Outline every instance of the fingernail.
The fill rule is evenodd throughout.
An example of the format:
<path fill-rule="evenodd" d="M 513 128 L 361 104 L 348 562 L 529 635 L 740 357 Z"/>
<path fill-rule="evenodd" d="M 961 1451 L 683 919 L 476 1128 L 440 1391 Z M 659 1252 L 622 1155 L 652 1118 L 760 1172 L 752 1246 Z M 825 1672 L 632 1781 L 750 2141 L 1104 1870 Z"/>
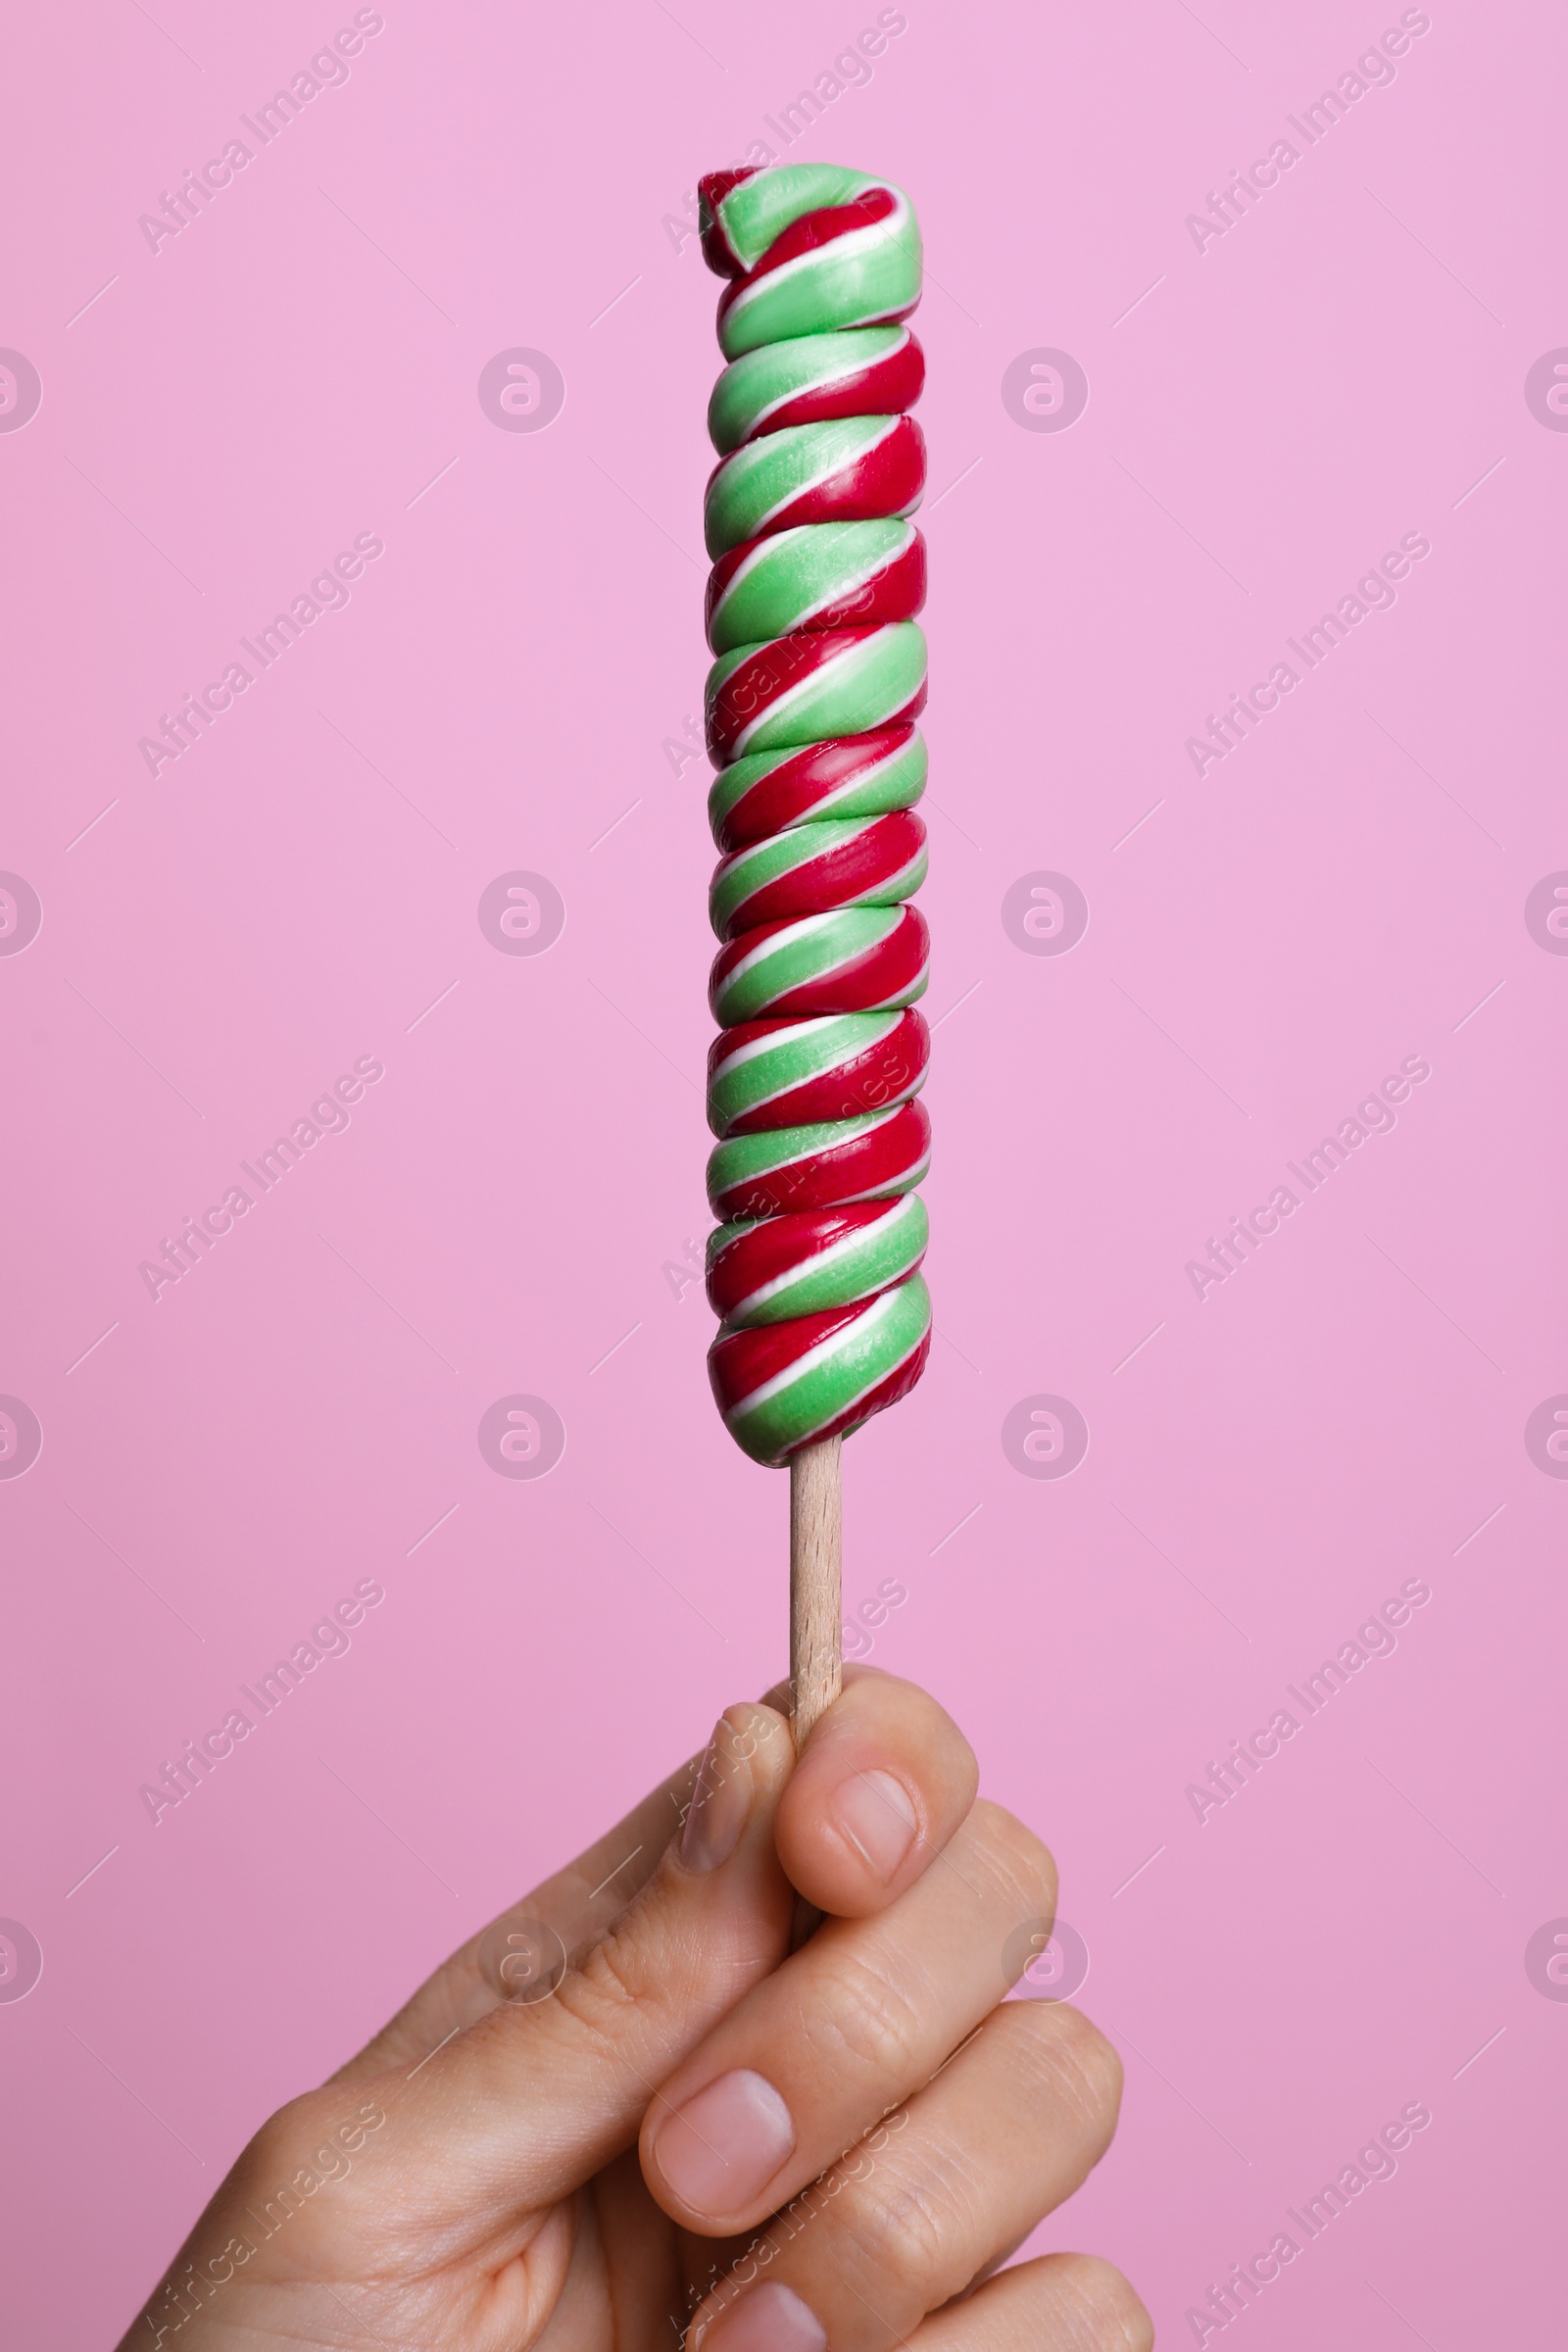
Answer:
<path fill-rule="evenodd" d="M 723 2309 L 700 2339 L 705 2352 L 825 2352 L 827 2337 L 824 2328 L 801 2297 L 781 2282 L 771 2281 L 755 2288 Z"/>
<path fill-rule="evenodd" d="M 740 2069 L 717 2078 L 667 2118 L 653 2142 L 653 2154 L 670 2189 L 695 2213 L 716 2217 L 739 2211 L 752 2204 L 793 2150 L 796 2136 L 789 2109 L 777 2090 L 758 2073 Z"/>
<path fill-rule="evenodd" d="M 880 1878 L 890 1880 L 906 1857 L 918 1828 L 915 1813 L 903 1784 L 891 1774 L 879 1770 L 858 1774 L 841 1784 L 833 1799 L 832 1812 L 837 1827 Z"/>
<path fill-rule="evenodd" d="M 679 1852 L 682 1864 L 693 1873 L 707 1873 L 725 1861 L 735 1849 L 748 1817 L 753 1791 L 748 1762 L 736 1753 L 736 1740 L 724 1718 L 720 1717 L 704 1757 L 682 1830 Z"/>

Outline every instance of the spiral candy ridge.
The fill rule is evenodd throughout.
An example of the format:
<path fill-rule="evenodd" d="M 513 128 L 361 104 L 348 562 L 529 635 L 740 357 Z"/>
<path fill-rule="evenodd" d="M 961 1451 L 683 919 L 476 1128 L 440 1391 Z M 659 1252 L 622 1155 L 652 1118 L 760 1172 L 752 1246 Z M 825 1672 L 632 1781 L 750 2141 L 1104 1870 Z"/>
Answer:
<path fill-rule="evenodd" d="M 711 927 L 722 941 L 762 924 L 838 906 L 893 905 L 909 898 L 924 878 L 926 867 L 925 827 L 920 818 L 906 809 L 861 817 L 814 822 L 747 843 L 719 860 L 709 892 Z"/>
<path fill-rule="evenodd" d="M 926 482 L 926 451 L 920 427 L 908 416 L 855 416 L 786 428 L 740 447 L 715 467 L 705 494 L 705 539 L 709 556 L 715 560 L 743 542 L 799 525 L 907 514 L 918 505 Z"/>
<path fill-rule="evenodd" d="M 725 852 L 818 819 L 878 814 L 911 808 L 923 793 L 927 771 L 927 751 L 917 727 L 904 724 L 855 737 L 742 758 L 723 769 L 715 778 L 709 797 L 709 817 L 716 844 Z"/>
<path fill-rule="evenodd" d="M 914 1004 L 926 987 L 930 937 L 910 898 L 925 876 L 925 747 L 914 721 L 926 701 L 925 541 L 910 519 L 926 485 L 925 440 L 908 412 L 924 384 L 924 354 L 905 321 L 920 298 L 920 237 L 911 205 L 893 183 L 825 164 L 711 173 L 701 182 L 704 257 L 724 279 L 717 328 L 726 365 L 709 404 L 709 432 L 718 458 L 705 497 L 705 534 L 712 564 L 704 618 L 712 659 L 705 701 L 707 744 L 716 770 L 708 809 L 719 856 L 709 907 L 718 946 L 709 991 L 719 1032 L 709 1057 L 710 1202 L 719 1222 L 708 1245 L 708 1294 L 721 1325 L 708 1358 L 714 1395 L 730 1432 L 754 1460 L 780 1465 L 804 1446 L 852 1429 L 912 1389 L 929 1354 L 932 1308 L 922 1273 L 928 1219 L 915 1188 L 929 1166 L 930 1121 L 920 1102 L 930 1036 Z"/>
<path fill-rule="evenodd" d="M 707 623 L 710 646 L 718 656 L 744 645 L 798 632 L 913 619 L 925 602 L 925 540 L 910 522 L 895 517 L 800 526 L 738 544 L 714 564 L 710 583 Z"/>
<path fill-rule="evenodd" d="M 709 407 L 709 430 L 714 447 L 723 455 L 762 434 L 788 426 L 863 414 L 898 415 L 913 405 L 924 384 L 923 349 L 907 326 L 893 325 L 805 336 L 760 347 L 735 360 L 718 378 Z"/>

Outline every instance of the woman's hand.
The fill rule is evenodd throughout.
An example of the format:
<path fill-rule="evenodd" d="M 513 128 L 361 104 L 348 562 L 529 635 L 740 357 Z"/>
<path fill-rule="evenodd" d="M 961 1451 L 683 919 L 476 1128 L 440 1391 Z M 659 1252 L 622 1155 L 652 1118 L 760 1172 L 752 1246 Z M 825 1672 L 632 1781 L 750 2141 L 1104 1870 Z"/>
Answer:
<path fill-rule="evenodd" d="M 771 1704 L 732 1706 L 711 1744 L 589 1851 L 452 1957 L 358 2059 L 270 2119 L 244 2152 L 122 2345 L 197 2352 L 672 2352 L 687 2330 L 715 2352 L 1148 2352 L 1153 2330 L 1136 2295 L 1108 2265 L 1062 2253 L 988 2276 L 1099 2161 L 1114 2130 L 1121 2071 L 1108 2043 L 1071 2008 L 1038 2000 L 1002 2005 L 1005 1960 L 1054 1910 L 1056 1875 L 1045 1846 L 1011 1815 L 977 1798 L 973 1752 L 942 1709 L 910 1684 L 857 1668 L 796 1764 L 787 1717 Z M 792 1953 L 797 1892 L 828 1916 Z"/>

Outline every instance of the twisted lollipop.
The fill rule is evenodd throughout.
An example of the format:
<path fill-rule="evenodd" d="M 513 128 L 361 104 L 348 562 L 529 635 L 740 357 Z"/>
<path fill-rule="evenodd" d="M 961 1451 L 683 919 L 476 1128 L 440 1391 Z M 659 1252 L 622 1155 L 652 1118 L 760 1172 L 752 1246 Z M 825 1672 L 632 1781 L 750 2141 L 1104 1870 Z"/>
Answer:
<path fill-rule="evenodd" d="M 920 241 L 911 207 L 896 186 L 832 166 L 714 172 L 701 182 L 704 253 L 726 284 L 717 318 L 726 367 L 710 400 L 709 431 L 719 458 L 704 502 L 709 556 L 707 740 L 717 769 L 709 810 L 719 858 L 709 899 L 718 948 L 709 997 L 721 1030 L 709 1055 L 710 1202 L 720 1222 L 708 1243 L 708 1295 L 722 1323 L 708 1358 L 712 1389 L 730 1433 L 753 1459 L 792 1469 L 792 1656 L 800 1736 L 838 1690 L 838 1441 L 913 1388 L 929 1353 L 931 1306 L 921 1275 L 928 1220 L 914 1188 L 929 1165 L 930 1124 L 919 1101 L 930 1038 L 914 1004 L 926 988 L 929 938 L 910 898 L 926 874 L 925 827 L 912 808 L 924 789 L 927 753 L 913 721 L 925 703 L 925 542 L 908 519 L 925 487 L 924 437 L 906 413 L 923 388 L 924 355 L 904 321 L 920 298 Z"/>

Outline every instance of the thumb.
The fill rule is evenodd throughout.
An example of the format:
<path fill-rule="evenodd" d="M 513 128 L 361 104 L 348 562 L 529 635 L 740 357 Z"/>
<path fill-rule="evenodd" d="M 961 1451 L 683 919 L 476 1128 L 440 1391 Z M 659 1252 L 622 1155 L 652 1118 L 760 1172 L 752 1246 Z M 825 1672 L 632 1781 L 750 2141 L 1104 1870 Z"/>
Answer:
<path fill-rule="evenodd" d="M 774 1849 L 774 1813 L 796 1758 L 788 1721 L 769 1706 L 740 1704 L 719 1719 L 681 1830 L 631 1906 L 552 1984 L 495 2007 L 400 2080 L 385 2077 L 384 2105 L 399 2129 L 387 2140 L 418 2168 L 427 2222 L 439 2224 L 430 2200 L 481 2230 L 523 2208 L 546 2206 L 568 2194 L 633 2141 L 657 2087 L 753 1984 L 776 1968 L 788 1948 L 794 1896 Z"/>

